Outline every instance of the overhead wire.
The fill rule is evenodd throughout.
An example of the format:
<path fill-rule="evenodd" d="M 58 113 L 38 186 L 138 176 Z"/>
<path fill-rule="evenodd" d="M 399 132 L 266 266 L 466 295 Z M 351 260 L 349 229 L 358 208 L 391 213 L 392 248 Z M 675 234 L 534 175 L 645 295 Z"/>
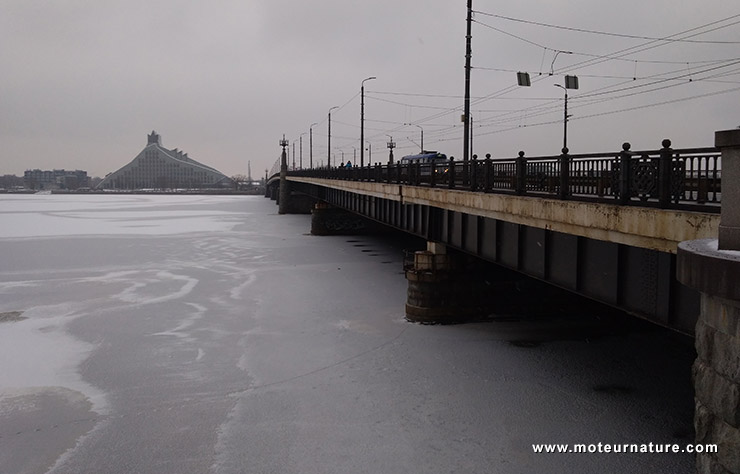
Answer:
<path fill-rule="evenodd" d="M 510 21 L 563 30 L 625 38 L 658 41 L 681 42 L 703 44 L 740 44 L 740 41 L 697 40 L 675 39 L 668 37 L 652 37 L 609 32 L 562 26 L 526 20 L 474 10 L 473 13 L 497 18 Z M 731 19 L 740 17 L 740 13 L 727 18 L 725 19 Z"/>
<path fill-rule="evenodd" d="M 684 82 L 687 77 L 697 82 L 702 81 L 710 82 L 711 78 L 727 77 L 737 74 L 733 69 L 710 77 L 698 78 L 703 74 L 740 64 L 740 58 L 692 61 L 639 60 L 625 57 L 674 43 L 719 44 L 740 44 L 740 42 L 726 42 L 691 40 L 692 38 L 740 23 L 740 21 L 724 24 L 740 16 L 739 14 L 661 38 L 644 36 L 615 34 L 523 21 L 534 25 L 588 33 L 625 37 L 644 40 L 649 42 L 620 50 L 607 55 L 599 55 L 576 52 L 572 54 L 585 56 L 589 59 L 555 69 L 551 73 L 560 73 L 565 70 L 571 71 L 594 66 L 609 61 L 622 61 L 638 63 L 655 64 L 675 64 L 686 65 L 688 72 L 671 76 L 667 73 L 638 78 L 636 73 L 631 77 L 579 74 L 585 77 L 599 77 L 609 79 L 625 79 L 623 83 L 607 86 L 583 95 L 573 95 L 574 109 L 660 90 L 681 84 L 664 85 L 657 87 L 649 87 L 670 82 Z M 495 126 L 522 120 L 522 114 L 528 119 L 562 110 L 560 106 L 562 99 L 516 98 L 503 97 L 519 87 L 512 85 L 481 97 L 472 98 L 471 107 L 495 99 L 520 100 L 544 100 L 546 103 L 523 109 L 503 111 L 497 116 L 479 119 L 476 126 L 480 128 Z M 416 109 L 430 109 L 439 111 L 413 122 L 423 125 L 461 110 L 463 106 L 446 107 L 414 104 L 382 98 L 381 95 L 449 99 L 461 99 L 460 95 L 427 94 L 380 91 L 370 91 L 365 94 L 368 99 Z M 739 90 L 734 88 L 726 90 L 621 109 L 576 117 L 571 120 L 601 116 L 727 93 Z M 459 139 L 461 125 L 441 125 L 439 129 L 426 131 L 426 137 L 436 137 L 437 142 Z M 383 130 L 376 128 L 370 129 L 378 133 L 367 138 L 371 142 L 381 136 L 396 133 L 405 126 L 398 122 L 376 120 L 375 122 L 396 126 Z M 547 51 L 560 51 L 475 20 L 481 25 Z M 561 123 L 561 120 L 553 120 L 485 132 L 477 132 L 475 136 L 483 136 L 515 129 Z M 656 79 L 649 83 L 622 87 L 639 79 L 644 80 Z M 473 69 L 509 72 L 513 70 L 479 67 Z M 689 65 L 703 65 L 715 66 L 692 71 Z M 514 21 L 519 20 L 481 12 L 476 13 Z M 650 89 L 619 95 L 614 94 L 644 88 Z M 357 97 L 358 93 L 339 108 L 343 108 Z M 532 81 L 543 80 L 549 76 L 540 76 Z M 732 81 L 714 81 L 732 84 L 737 83 Z M 348 136 L 339 139 L 356 140 Z M 357 126 L 340 122 L 343 125 Z"/>
<path fill-rule="evenodd" d="M 649 43 L 625 49 L 612 54 L 621 54 L 621 57 L 638 52 L 643 51 L 657 47 L 662 45 L 650 45 L 650 44 L 660 40 L 650 40 L 652 41 Z M 594 59 L 583 61 L 574 65 L 567 67 L 572 70 L 575 66 L 585 66 L 594 65 L 608 60 L 617 59 L 612 55 L 610 56 L 601 56 L 599 61 L 595 61 Z M 670 37 L 678 36 L 715 25 L 736 17 L 740 15 L 735 16 L 713 22 L 672 35 Z M 739 22 L 736 22 L 729 25 L 721 25 L 709 31 L 715 31 L 718 29 L 733 25 Z M 701 31 L 689 36 L 691 37 L 706 33 L 706 31 Z M 498 92 L 501 93 L 512 89 L 510 87 Z M 722 66 L 723 67 L 727 67 L 735 64 L 733 61 L 732 63 Z M 525 39 L 523 39 L 529 43 L 535 43 Z M 559 72 L 566 68 L 559 68 L 558 71 Z M 495 94 L 494 94 L 489 95 L 492 99 Z M 541 108 L 544 106 L 537 106 L 537 108 Z M 518 38 L 516 35 L 511 35 Z M 547 48 L 549 49 L 555 51 L 551 48 Z"/>

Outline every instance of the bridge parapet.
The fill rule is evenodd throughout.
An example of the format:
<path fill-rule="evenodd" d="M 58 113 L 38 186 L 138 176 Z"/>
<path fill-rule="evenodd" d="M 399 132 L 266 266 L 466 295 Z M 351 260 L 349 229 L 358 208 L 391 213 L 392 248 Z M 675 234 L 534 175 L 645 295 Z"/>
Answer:
<path fill-rule="evenodd" d="M 452 156 L 447 163 L 402 163 L 346 168 L 331 168 L 291 171 L 290 176 L 417 186 L 479 192 L 545 197 L 554 199 L 599 202 L 636 206 L 691 210 L 718 213 L 720 209 L 722 164 L 720 151 L 716 148 L 671 149 L 671 140 L 663 140 L 662 149 L 633 152 L 629 143 L 624 143 L 620 152 L 581 154 L 569 154 L 567 149 L 559 156 L 526 157 L 523 151 L 515 158 L 492 159 L 490 155 L 480 161 L 476 154 L 471 161 L 456 161 Z"/>

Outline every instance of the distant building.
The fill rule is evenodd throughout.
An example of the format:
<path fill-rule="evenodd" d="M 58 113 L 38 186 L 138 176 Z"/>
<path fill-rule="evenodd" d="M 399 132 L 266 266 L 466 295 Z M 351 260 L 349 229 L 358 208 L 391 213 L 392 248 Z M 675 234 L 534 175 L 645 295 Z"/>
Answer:
<path fill-rule="evenodd" d="M 71 171 L 62 169 L 54 170 L 46 170 L 34 169 L 25 171 L 23 180 L 26 188 L 37 190 L 47 190 L 62 189 L 75 190 L 82 187 L 88 187 L 90 181 L 86 171 L 79 170 Z"/>
<path fill-rule="evenodd" d="M 7 175 L 0 176 L 0 190 L 10 190 L 17 189 L 25 187 L 23 178 L 15 175 Z"/>
<path fill-rule="evenodd" d="M 148 136 L 147 146 L 128 164 L 107 176 L 95 187 L 99 189 L 153 189 L 200 188 L 229 188 L 233 186 L 231 179 L 217 170 L 192 159 L 185 153 L 176 149 L 171 150 L 164 148 L 161 144 L 160 135 L 153 131 Z"/>

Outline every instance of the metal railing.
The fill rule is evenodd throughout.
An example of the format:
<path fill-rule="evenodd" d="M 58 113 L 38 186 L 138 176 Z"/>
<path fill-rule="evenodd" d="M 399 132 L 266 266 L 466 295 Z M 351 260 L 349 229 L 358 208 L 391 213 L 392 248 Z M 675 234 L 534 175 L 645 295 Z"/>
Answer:
<path fill-rule="evenodd" d="M 664 140 L 660 150 L 633 152 L 629 144 L 625 143 L 621 152 L 586 154 L 563 154 L 555 156 L 526 157 L 522 151 L 517 158 L 493 159 L 488 154 L 484 160 L 475 156 L 468 162 L 456 161 L 453 156 L 447 163 L 402 163 L 346 168 L 341 167 L 288 171 L 291 176 L 398 184 L 488 193 L 496 193 L 586 201 L 605 202 L 630 205 L 719 212 L 721 200 L 721 154 L 716 148 L 704 148 L 672 150 L 670 140 Z"/>

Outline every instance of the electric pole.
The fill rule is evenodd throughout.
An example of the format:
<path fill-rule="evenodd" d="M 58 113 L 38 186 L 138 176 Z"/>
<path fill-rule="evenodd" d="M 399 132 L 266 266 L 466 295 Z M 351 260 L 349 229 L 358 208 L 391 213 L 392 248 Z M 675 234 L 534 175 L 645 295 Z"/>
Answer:
<path fill-rule="evenodd" d="M 470 86 L 471 64 L 472 48 L 471 50 L 472 30 L 472 0 L 467 0 L 467 23 L 466 46 L 465 79 L 464 116 L 463 117 L 464 128 L 463 145 L 463 162 L 469 161 L 470 116 Z"/>

